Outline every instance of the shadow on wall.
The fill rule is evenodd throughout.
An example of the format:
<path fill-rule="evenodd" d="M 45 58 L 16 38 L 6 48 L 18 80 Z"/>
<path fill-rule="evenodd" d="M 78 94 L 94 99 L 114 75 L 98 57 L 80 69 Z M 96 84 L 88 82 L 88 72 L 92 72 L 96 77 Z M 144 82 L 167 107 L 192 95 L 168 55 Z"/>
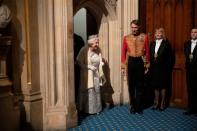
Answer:
<path fill-rule="evenodd" d="M 80 68 L 76 61 L 77 56 L 80 50 L 85 44 L 81 36 L 80 36 L 76 34 L 74 34 L 74 48 L 73 46 L 74 50 L 74 64 L 75 80 L 75 102 L 78 110 L 79 108 L 79 102 L 78 98 L 80 89 Z"/>
<path fill-rule="evenodd" d="M 32 131 L 33 129 L 29 122 L 28 124 L 27 117 L 27 111 L 25 110 L 24 101 L 24 97 L 22 91 L 21 81 L 23 69 L 24 69 L 25 53 L 26 53 L 24 48 L 26 43 L 25 43 L 23 36 L 24 38 L 22 31 L 23 32 L 21 21 L 24 21 L 24 19 L 20 19 L 20 21 L 17 16 L 19 15 L 17 9 L 20 8 L 25 8 L 23 7 L 19 7 L 23 5 L 17 5 L 18 0 L 6 0 L 5 2 L 7 3 L 11 10 L 12 14 L 11 29 L 11 33 L 14 39 L 12 50 L 12 56 L 13 60 L 12 62 L 13 68 L 12 66 L 13 72 L 12 74 L 13 78 L 13 87 L 12 91 L 15 97 L 15 101 L 17 101 L 17 106 L 20 112 L 20 121 L 19 130 L 22 131 Z M 24 45 L 21 44 L 23 43 Z"/>
<path fill-rule="evenodd" d="M 10 9 L 12 15 L 11 16 L 11 21 L 5 29 L 0 30 L 1 33 L 3 37 L 11 37 L 13 42 L 12 41 L 11 57 L 7 58 L 12 62 L 9 63 L 7 71 L 9 78 L 12 82 L 12 86 L 6 99 L 2 99 L 1 103 L 2 102 L 6 102 L 7 101 L 6 105 L 1 106 L 3 110 L 4 108 L 5 113 L 0 115 L 5 116 L 5 117 L 1 119 L 1 124 L 0 129 L 7 130 L 13 130 L 11 129 L 21 130 L 22 128 L 20 127 L 24 122 L 21 121 L 23 116 L 22 114 L 26 114 L 26 111 L 22 109 L 24 107 L 22 102 L 23 98 L 21 88 L 21 78 L 23 69 L 24 61 L 24 57 L 25 53 L 24 49 L 20 48 L 22 47 L 21 42 L 22 44 L 22 26 L 20 21 L 18 20 L 17 15 L 17 1 L 15 0 L 4 0 L 3 3 L 4 4 Z"/>
<path fill-rule="evenodd" d="M 114 102 L 113 101 L 112 96 L 114 92 L 114 91 L 111 85 L 110 72 L 110 70 L 109 65 L 107 61 L 103 60 L 104 62 L 103 70 L 106 78 L 106 82 L 101 88 L 101 95 L 104 107 L 111 108 L 114 106 Z"/>

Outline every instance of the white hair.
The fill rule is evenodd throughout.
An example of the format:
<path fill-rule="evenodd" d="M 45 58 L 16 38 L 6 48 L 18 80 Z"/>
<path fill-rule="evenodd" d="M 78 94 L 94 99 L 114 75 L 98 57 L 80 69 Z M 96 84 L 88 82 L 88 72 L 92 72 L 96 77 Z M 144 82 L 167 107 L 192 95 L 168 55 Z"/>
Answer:
<path fill-rule="evenodd" d="M 94 35 L 90 35 L 88 38 L 88 44 L 91 44 L 95 42 L 99 41 L 98 35 L 96 34 Z"/>

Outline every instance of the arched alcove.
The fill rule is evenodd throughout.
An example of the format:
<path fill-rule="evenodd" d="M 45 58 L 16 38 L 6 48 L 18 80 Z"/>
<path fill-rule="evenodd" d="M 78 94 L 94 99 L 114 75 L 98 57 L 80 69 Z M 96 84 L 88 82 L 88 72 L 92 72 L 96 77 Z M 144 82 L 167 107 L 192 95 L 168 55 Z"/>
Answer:
<path fill-rule="evenodd" d="M 107 63 L 106 71 L 109 83 L 107 89 L 105 90 L 110 90 L 111 96 L 112 94 L 113 101 L 116 105 L 121 103 L 121 88 L 120 90 L 121 84 L 120 63 L 120 52 L 121 44 L 120 28 L 117 28 L 121 25 L 118 25 L 118 19 L 116 11 L 114 6 L 110 5 L 107 0 L 99 0 L 101 1 L 95 0 L 81 0 L 79 1 L 74 1 L 73 14 L 74 16 L 80 9 L 84 8 L 95 18 L 97 25 L 98 32 L 99 36 L 100 44 L 101 51 L 102 49 L 103 56 Z M 112 101 L 110 100 L 105 100 L 108 101 Z M 91 27 L 94 28 L 96 27 Z"/>
<path fill-rule="evenodd" d="M 131 0 L 53 0 L 35 0 L 33 2 L 35 8 L 28 8 L 32 2 L 32 1 L 29 0 L 25 1 L 19 1 L 26 7 L 22 11 L 20 16 L 25 15 L 24 30 L 28 33 L 23 36 L 28 38 L 27 43 L 30 38 L 33 38 L 32 41 L 36 41 L 36 45 L 32 44 L 30 51 L 35 51 L 36 53 L 33 57 L 34 59 L 29 59 L 31 67 L 36 67 L 31 63 L 34 60 L 39 63 L 35 65 L 39 67 L 39 71 L 32 70 L 35 75 L 36 79 L 33 80 L 32 89 L 39 89 L 38 92 L 31 92 L 27 99 L 30 99 L 27 115 L 30 118 L 28 122 L 36 129 L 45 130 L 63 130 L 77 125 L 77 112 L 74 94 L 75 90 L 74 85 L 74 62 L 73 55 L 74 57 L 73 42 L 73 16 L 80 8 L 86 8 L 96 20 L 100 42 L 100 46 L 103 52 L 103 56 L 106 60 L 109 68 L 108 67 L 109 80 L 114 92 L 113 95 L 113 100 L 115 104 L 119 104 L 123 102 L 123 90 L 121 83 L 120 64 L 122 36 L 127 33 L 127 28 L 131 17 L 135 17 L 129 13 L 131 9 L 135 9 L 135 4 L 131 4 Z M 32 25 L 32 31 L 36 30 L 37 37 L 29 35 L 29 26 Z M 35 17 L 31 17 L 33 22 L 28 18 L 33 15 L 27 14 L 29 10 L 36 13 Z M 40 119 L 38 120 L 35 113 L 40 112 Z M 25 80 L 30 77 L 24 75 Z M 29 58 L 31 54 L 27 54 L 27 58 Z M 23 85 L 29 85 L 25 81 Z M 36 103 L 35 99 L 39 101 L 41 103 Z M 30 101 L 34 102 L 32 105 Z M 36 112 L 34 107 L 36 107 Z"/>

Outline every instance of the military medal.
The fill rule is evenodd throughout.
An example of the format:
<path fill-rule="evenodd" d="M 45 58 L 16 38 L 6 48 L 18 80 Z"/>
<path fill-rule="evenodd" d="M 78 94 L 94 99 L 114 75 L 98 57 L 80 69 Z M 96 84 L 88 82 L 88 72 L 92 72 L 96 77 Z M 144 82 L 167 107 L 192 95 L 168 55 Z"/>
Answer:
<path fill-rule="evenodd" d="M 156 59 L 158 56 L 156 52 L 154 55 L 154 59 Z"/>
<path fill-rule="evenodd" d="M 190 61 L 192 61 L 193 57 L 193 56 L 192 52 L 189 56 Z"/>

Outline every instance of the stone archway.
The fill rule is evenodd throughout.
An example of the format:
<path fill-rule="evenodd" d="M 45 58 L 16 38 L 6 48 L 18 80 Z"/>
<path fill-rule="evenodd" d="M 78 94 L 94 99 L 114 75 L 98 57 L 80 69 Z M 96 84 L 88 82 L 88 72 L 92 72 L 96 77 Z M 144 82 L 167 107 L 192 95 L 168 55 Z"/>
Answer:
<path fill-rule="evenodd" d="M 117 5 L 116 0 L 111 0 L 111 2 L 104 0 L 99 1 L 97 0 L 83 0 L 79 1 L 74 1 L 73 10 L 74 8 L 74 15 L 79 9 L 84 8 L 86 8 L 93 15 L 96 20 L 97 24 L 97 28 L 99 33 L 100 45 L 104 57 L 107 61 L 109 66 L 110 72 L 109 76 L 111 83 L 110 83 L 113 89 L 114 94 L 113 95 L 113 99 L 115 104 L 119 104 L 121 102 L 120 89 L 118 89 L 121 85 L 121 76 L 119 72 L 120 63 L 119 58 L 120 60 L 120 52 L 121 42 L 120 29 L 116 27 L 118 27 L 118 19 L 116 11 L 116 7 Z M 112 77 L 116 74 L 116 77 Z"/>
<path fill-rule="evenodd" d="M 104 58 L 108 61 L 110 71 L 109 76 L 114 92 L 113 95 L 114 104 L 124 103 L 124 99 L 128 99 L 127 97 L 123 98 L 124 94 L 124 90 L 121 85 L 120 64 L 122 36 L 128 33 L 130 20 L 132 18 L 136 18 L 138 7 L 136 2 L 132 2 L 129 0 L 78 0 L 35 0 L 34 4 L 35 8 L 29 8 L 33 14 L 36 9 L 36 19 L 31 23 L 33 21 L 26 21 L 32 24 L 32 29 L 36 28 L 38 37 L 31 36 L 37 43 L 38 48 L 32 48 L 31 51 L 40 52 L 35 55 L 34 56 L 38 63 L 39 70 L 34 77 L 40 81 L 35 81 L 35 85 L 32 86 L 32 92 L 39 87 L 40 93 L 34 92 L 28 97 L 32 98 L 32 103 L 28 101 L 29 105 L 28 116 L 30 118 L 29 123 L 33 123 L 34 128 L 38 130 L 64 130 L 77 125 L 77 112 L 75 104 L 74 85 L 74 76 L 73 43 L 73 15 L 79 8 L 85 7 L 89 9 L 95 17 L 98 24 L 100 43 Z M 41 118 L 39 121 L 33 117 L 32 112 L 35 114 L 42 111 Z M 39 94 L 39 102 L 35 101 L 34 95 Z M 37 123 L 41 124 L 38 128 Z M 32 62 L 28 63 L 33 66 Z M 25 1 L 30 3 L 30 0 Z M 28 28 L 25 25 L 24 28 Z M 38 105 L 40 105 L 38 110 Z"/>

